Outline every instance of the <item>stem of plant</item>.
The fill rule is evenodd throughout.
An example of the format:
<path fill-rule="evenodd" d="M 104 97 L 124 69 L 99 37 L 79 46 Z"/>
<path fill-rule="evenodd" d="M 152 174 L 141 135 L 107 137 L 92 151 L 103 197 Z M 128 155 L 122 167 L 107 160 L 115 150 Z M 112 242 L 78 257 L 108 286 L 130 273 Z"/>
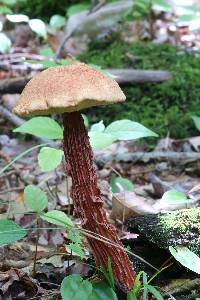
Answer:
<path fill-rule="evenodd" d="M 36 223 L 36 229 L 37 227 L 36 236 L 36 240 L 35 251 L 33 265 L 32 276 L 35 277 L 36 275 L 36 270 L 37 254 L 38 250 L 39 234 L 39 229 L 38 231 L 39 224 L 38 219 L 38 215 L 36 215 L 37 220 Z"/>

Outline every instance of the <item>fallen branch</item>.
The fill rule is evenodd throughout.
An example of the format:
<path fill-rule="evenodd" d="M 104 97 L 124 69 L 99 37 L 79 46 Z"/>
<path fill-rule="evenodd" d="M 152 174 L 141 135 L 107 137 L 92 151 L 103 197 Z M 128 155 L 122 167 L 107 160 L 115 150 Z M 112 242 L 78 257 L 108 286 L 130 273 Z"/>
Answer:
<path fill-rule="evenodd" d="M 160 82 L 172 79 L 172 75 L 170 72 L 166 71 L 152 71 L 154 70 L 149 71 L 143 70 L 113 69 L 109 69 L 107 70 L 112 76 L 113 74 L 114 78 L 119 84 L 132 83 L 159 82 Z M 29 76 L 25 77 L 10 78 L 8 79 L 0 80 L 0 94 L 9 93 L 21 93 L 23 89 L 28 82 L 32 77 L 30 74 Z"/>
<path fill-rule="evenodd" d="M 113 75 L 115 80 L 119 83 L 121 84 L 126 83 L 131 83 L 135 82 L 136 83 L 155 82 L 159 82 L 166 81 L 172 79 L 172 75 L 171 72 L 167 71 L 163 71 L 159 70 L 156 71 L 152 70 L 142 70 L 122 69 L 109 69 L 105 71 L 107 71 Z"/>
<path fill-rule="evenodd" d="M 7 109 L 5 108 L 1 105 L 0 106 L 0 115 L 13 124 L 17 126 L 21 126 L 24 122 L 24 120 L 19 117 L 15 115 Z"/>
<path fill-rule="evenodd" d="M 60 58 L 61 54 L 62 51 L 66 43 L 74 34 L 81 26 L 82 24 L 82 22 L 78 23 L 69 33 L 68 31 L 61 43 L 58 47 L 55 54 L 54 59 L 55 61 Z M 94 7 L 91 8 L 85 16 L 83 20 L 83 21 L 87 19 L 88 17 L 89 16 L 96 12 L 106 4 L 106 1 L 102 1 L 102 3 L 97 3 L 99 4 L 95 5 L 96 3 L 95 1 Z"/>
<path fill-rule="evenodd" d="M 0 80 L 0 94 L 11 93 L 21 93 L 23 89 L 28 82 L 32 77 L 33 76 L 27 76 L 25 77 L 10 78 L 8 79 Z"/>
<path fill-rule="evenodd" d="M 139 161 L 141 162 L 145 162 L 145 163 L 153 160 L 160 161 L 164 161 L 162 160 L 169 161 L 175 163 L 185 164 L 199 160 L 200 160 L 200 153 L 196 152 L 176 152 L 171 151 L 167 152 L 141 152 L 117 154 L 108 155 L 104 154 L 100 154 L 100 155 L 96 154 L 96 162 L 102 164 L 102 162 L 113 161 L 131 162 L 135 162 Z"/>

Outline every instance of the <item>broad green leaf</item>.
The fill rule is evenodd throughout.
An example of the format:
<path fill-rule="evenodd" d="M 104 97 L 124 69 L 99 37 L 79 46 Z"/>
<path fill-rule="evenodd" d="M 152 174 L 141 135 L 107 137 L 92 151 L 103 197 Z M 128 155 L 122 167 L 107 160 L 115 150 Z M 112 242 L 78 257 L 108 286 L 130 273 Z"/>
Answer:
<path fill-rule="evenodd" d="M 1 6 L 0 7 L 0 13 L 1 15 L 12 14 L 13 11 L 8 7 L 3 5 Z"/>
<path fill-rule="evenodd" d="M 91 295 L 88 300 L 116 300 L 118 299 L 116 294 L 112 288 L 108 286 L 109 285 L 103 282 L 98 282 L 100 283 L 94 283 L 93 286 L 93 290 Z"/>
<path fill-rule="evenodd" d="M 63 300 L 88 300 L 90 296 L 92 293 L 92 284 L 87 280 L 83 280 L 81 276 L 79 275 L 75 275 L 75 274 L 64 278 L 64 279 L 61 284 L 61 295 Z"/>
<path fill-rule="evenodd" d="M 29 20 L 28 16 L 27 16 L 23 14 L 10 14 L 6 15 L 7 19 L 11 22 L 15 23 L 26 22 L 26 23 L 30 21 Z"/>
<path fill-rule="evenodd" d="M 1 0 L 1 3 L 6 4 L 4 5 L 12 6 L 16 4 L 16 0 Z"/>
<path fill-rule="evenodd" d="M 36 186 L 32 185 L 29 185 L 25 188 L 24 193 L 25 201 L 28 207 L 33 211 L 40 213 L 46 208 L 48 204 L 48 200 L 46 194 L 46 193 Z"/>
<path fill-rule="evenodd" d="M 64 17 L 60 15 L 56 14 L 57 15 L 53 15 L 50 19 L 50 23 L 49 23 L 51 27 L 55 30 L 56 30 L 64 26 L 66 22 L 66 21 L 65 17 Z"/>
<path fill-rule="evenodd" d="M 32 19 L 29 21 L 29 25 L 32 31 L 33 31 L 38 35 L 46 39 L 47 37 L 47 31 L 45 23 L 42 20 L 38 19 Z"/>
<path fill-rule="evenodd" d="M 12 45 L 11 41 L 4 33 L 0 33 L 0 53 L 8 53 L 10 50 Z"/>
<path fill-rule="evenodd" d="M 194 116 L 192 116 L 192 118 L 197 129 L 200 131 L 200 117 Z"/>
<path fill-rule="evenodd" d="M 153 2 L 153 9 L 164 12 L 172 12 L 173 10 L 171 5 L 166 2 L 168 1 L 164 0 L 155 0 L 151 1 Z"/>
<path fill-rule="evenodd" d="M 40 52 L 40 56 L 41 55 L 51 58 L 49 57 L 52 57 L 54 54 L 53 50 L 49 47 L 45 47 L 45 48 L 40 49 L 39 54 Z M 39 61 L 40 63 L 42 62 L 40 61 Z"/>
<path fill-rule="evenodd" d="M 89 121 L 88 117 L 84 114 L 81 114 L 84 122 L 85 127 L 88 128 L 89 126 Z"/>
<path fill-rule="evenodd" d="M 199 16 L 198 16 L 194 14 L 184 14 L 186 15 L 181 15 L 178 19 L 179 22 L 190 22 L 195 20 L 198 21 L 199 20 Z"/>
<path fill-rule="evenodd" d="M 76 254 L 82 259 L 85 258 L 85 254 L 83 246 L 80 245 L 82 244 L 76 243 L 69 243 L 71 244 L 67 245 L 70 250 Z"/>
<path fill-rule="evenodd" d="M 10 220 L 4 219 L 6 220 L 0 220 L 0 245 L 4 245 L 7 244 L 12 243 L 23 238 L 27 233 L 27 231 L 14 222 Z"/>
<path fill-rule="evenodd" d="M 156 300 L 164 300 L 164 299 L 160 293 L 154 286 L 148 285 L 147 286 L 147 287 L 150 293 L 154 296 Z"/>
<path fill-rule="evenodd" d="M 121 187 L 126 191 L 134 191 L 134 187 L 133 183 L 129 180 L 125 178 L 121 177 L 113 177 L 111 180 L 110 185 L 112 189 L 112 192 L 115 193 L 119 192 Z"/>
<path fill-rule="evenodd" d="M 78 4 L 71 5 L 67 11 L 67 16 L 69 17 L 76 14 L 89 9 L 90 8 L 90 4 L 84 3 L 80 4 L 82 3 Z"/>
<path fill-rule="evenodd" d="M 23 133 L 34 135 L 34 136 L 39 137 L 50 139 L 62 139 L 63 137 L 63 131 L 59 124 L 54 120 L 52 118 L 46 117 L 35 117 L 31 119 L 22 124 L 22 125 L 14 130 L 14 132 L 18 132 Z"/>
<path fill-rule="evenodd" d="M 161 200 L 163 202 L 172 204 L 176 204 L 185 203 L 189 201 L 187 198 L 187 196 L 182 192 L 180 192 L 175 190 L 172 190 L 165 192 L 162 197 Z"/>
<path fill-rule="evenodd" d="M 73 242 L 74 243 L 79 243 L 80 245 L 81 241 L 81 238 L 80 233 L 72 229 L 73 230 L 69 230 L 68 233 L 67 238 Z"/>
<path fill-rule="evenodd" d="M 61 150 L 49 147 L 44 147 L 42 148 L 41 148 L 40 152 L 38 155 L 38 162 L 41 169 L 44 172 L 52 171 L 53 170 L 59 166 L 62 160 L 62 159 L 64 152 Z"/>
<path fill-rule="evenodd" d="M 96 123 L 91 126 L 90 131 L 99 132 L 103 132 L 105 128 L 105 126 L 103 122 L 103 120 L 99 121 L 101 122 Z"/>
<path fill-rule="evenodd" d="M 170 245 L 169 250 L 170 252 L 175 259 L 185 267 L 196 273 L 200 274 L 200 258 L 195 253 L 191 251 L 186 247 L 177 247 L 176 249 L 171 246 Z"/>
<path fill-rule="evenodd" d="M 64 227 L 71 228 L 73 227 L 73 222 L 71 220 L 64 212 L 56 210 L 53 210 L 43 214 L 42 213 L 40 217 L 44 220 L 52 224 L 53 224 Z"/>
<path fill-rule="evenodd" d="M 90 139 L 90 143 L 91 145 L 94 150 L 99 150 L 107 147 L 111 145 L 117 139 L 111 134 L 102 132 L 98 132 L 90 131 L 88 134 Z"/>
<path fill-rule="evenodd" d="M 132 120 L 128 120 L 124 119 L 126 120 L 121 120 L 112 122 L 109 126 L 106 127 L 105 132 L 115 136 L 116 139 L 121 140 L 128 140 L 137 139 L 145 137 L 149 137 L 154 136 L 152 137 L 157 137 L 157 134 L 152 131 L 148 129 L 142 125 L 136 122 L 130 121 Z"/>

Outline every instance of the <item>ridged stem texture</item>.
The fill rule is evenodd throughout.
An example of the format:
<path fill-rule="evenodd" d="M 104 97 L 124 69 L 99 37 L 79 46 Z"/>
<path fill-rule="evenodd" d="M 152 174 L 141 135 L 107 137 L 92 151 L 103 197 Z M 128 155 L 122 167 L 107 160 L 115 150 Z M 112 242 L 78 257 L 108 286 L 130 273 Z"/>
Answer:
<path fill-rule="evenodd" d="M 81 219 L 82 227 L 87 230 L 91 231 L 94 235 L 97 234 L 109 240 L 119 246 L 112 245 L 93 238 L 88 238 L 88 241 L 95 257 L 96 263 L 99 267 L 102 266 L 107 270 L 108 266 L 108 261 L 110 258 L 113 273 L 116 283 L 123 291 L 128 292 L 133 288 L 135 274 L 133 270 L 132 265 L 121 243 L 118 238 L 115 227 L 109 223 L 106 215 L 106 211 L 103 207 L 103 201 L 97 183 L 97 176 L 93 158 L 93 153 L 89 141 L 88 134 L 81 115 L 79 112 L 63 113 L 64 135 L 64 139 L 63 146 L 65 155 L 67 175 L 71 177 L 72 181 L 71 194 L 77 216 Z"/>

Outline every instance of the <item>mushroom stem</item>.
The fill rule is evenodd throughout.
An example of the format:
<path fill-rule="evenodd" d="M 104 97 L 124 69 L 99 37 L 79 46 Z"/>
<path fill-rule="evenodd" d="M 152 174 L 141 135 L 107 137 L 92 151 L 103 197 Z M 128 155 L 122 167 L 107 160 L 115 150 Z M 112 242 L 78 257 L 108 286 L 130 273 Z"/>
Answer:
<path fill-rule="evenodd" d="M 115 227 L 108 222 L 105 209 L 103 207 L 103 201 L 97 183 L 97 176 L 93 158 L 93 153 L 90 145 L 87 131 L 84 125 L 83 119 L 80 113 L 81 112 L 63 113 L 64 135 L 64 140 L 63 144 L 66 162 L 67 174 L 72 178 L 71 198 L 73 199 L 75 210 L 78 216 L 81 219 L 83 228 L 102 236 L 121 247 L 116 247 L 110 244 L 92 238 L 88 238 L 88 241 L 95 257 L 96 263 L 99 267 L 102 266 L 107 270 L 108 264 L 108 260 L 110 259 L 116 283 L 122 290 L 126 292 L 130 291 L 133 287 L 135 275 L 130 261 L 125 251 L 122 247 L 122 243 L 118 239 Z"/>

